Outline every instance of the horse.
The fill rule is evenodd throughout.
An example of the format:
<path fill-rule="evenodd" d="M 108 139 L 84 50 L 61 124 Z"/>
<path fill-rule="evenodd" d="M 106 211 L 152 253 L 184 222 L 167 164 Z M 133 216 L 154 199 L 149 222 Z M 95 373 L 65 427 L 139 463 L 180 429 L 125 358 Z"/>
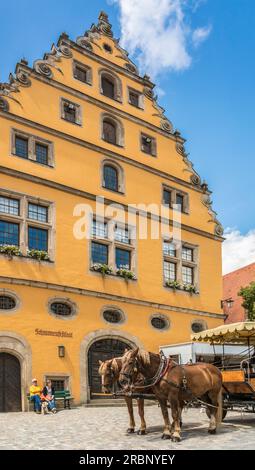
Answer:
<path fill-rule="evenodd" d="M 215 366 L 205 363 L 198 363 L 194 364 L 180 365 L 169 359 L 167 366 L 156 382 L 153 380 L 157 375 L 161 362 L 161 355 L 150 352 L 141 351 L 137 348 L 125 353 L 122 359 L 122 366 L 119 377 L 121 385 L 127 390 L 133 390 L 137 387 L 134 381 L 137 372 L 144 376 L 147 383 L 151 383 L 151 388 L 159 402 L 164 420 L 165 426 L 163 436 L 176 442 L 181 441 L 181 414 L 185 403 L 197 398 L 203 400 L 207 405 L 207 414 L 210 419 L 208 432 L 212 435 L 216 433 L 217 422 L 216 418 L 219 407 L 219 401 L 221 396 L 222 384 L 222 377 L 221 373 Z M 172 414 L 173 422 L 171 428 L 168 414 L 167 405 L 167 401 L 169 402 Z"/>
<path fill-rule="evenodd" d="M 103 362 L 99 359 L 99 369 L 98 371 L 101 377 L 102 383 L 102 391 L 105 393 L 111 393 L 113 385 L 119 381 L 119 374 L 122 367 L 122 357 L 115 357 L 117 358 L 110 359 Z M 126 403 L 129 415 L 129 426 L 126 433 L 130 434 L 135 432 L 135 424 L 133 406 L 133 402 L 132 398 L 128 396 L 123 396 Z M 138 409 L 138 413 L 141 421 L 140 428 L 137 432 L 138 435 L 146 435 L 146 424 L 144 416 L 144 398 L 137 398 Z"/>

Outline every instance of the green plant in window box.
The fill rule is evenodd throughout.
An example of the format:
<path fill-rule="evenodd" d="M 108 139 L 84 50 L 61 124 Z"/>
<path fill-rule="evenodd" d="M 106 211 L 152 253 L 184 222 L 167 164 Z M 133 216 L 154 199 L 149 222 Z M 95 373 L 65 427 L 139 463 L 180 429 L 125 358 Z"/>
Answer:
<path fill-rule="evenodd" d="M 91 269 L 97 272 L 100 272 L 104 277 L 107 274 L 112 274 L 112 268 L 106 264 L 96 263 L 92 265 Z"/>
<path fill-rule="evenodd" d="M 41 261 L 43 260 L 48 261 L 50 259 L 48 254 L 47 252 L 43 250 L 31 249 L 32 250 L 28 250 L 27 255 L 32 258 Z"/>
<path fill-rule="evenodd" d="M 184 290 L 190 293 L 190 294 L 197 293 L 198 293 L 198 292 L 195 286 L 191 284 L 184 284 L 183 286 L 183 290 Z"/>
<path fill-rule="evenodd" d="M 136 278 L 134 273 L 130 270 L 123 268 L 121 268 L 116 271 L 117 276 L 123 277 L 124 279 L 128 280 L 132 279 L 130 280 L 135 280 Z"/>
<path fill-rule="evenodd" d="M 181 284 L 177 281 L 166 281 L 165 285 L 168 287 L 172 288 L 174 290 L 178 289 L 179 291 L 181 288 Z"/>
<path fill-rule="evenodd" d="M 9 257 L 9 259 L 12 259 L 14 255 L 15 256 L 22 256 L 22 254 L 19 248 L 15 245 L 0 245 L 0 253 L 1 253 Z"/>

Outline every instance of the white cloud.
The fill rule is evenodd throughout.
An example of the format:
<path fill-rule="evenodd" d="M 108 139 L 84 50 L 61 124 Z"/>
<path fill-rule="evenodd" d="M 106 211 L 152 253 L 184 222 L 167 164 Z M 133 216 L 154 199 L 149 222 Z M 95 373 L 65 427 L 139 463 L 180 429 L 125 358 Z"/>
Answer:
<path fill-rule="evenodd" d="M 224 235 L 226 239 L 223 244 L 223 274 L 226 274 L 232 271 L 252 263 L 255 262 L 255 229 L 251 230 L 246 234 L 242 235 L 239 230 L 230 228 L 226 230 Z"/>
<path fill-rule="evenodd" d="M 209 26 L 207 27 L 203 27 L 195 29 L 192 35 L 192 40 L 195 47 L 199 46 L 202 42 L 206 40 L 210 33 L 212 28 Z"/>
<path fill-rule="evenodd" d="M 192 13 L 194 6 L 200 4 L 190 0 L 112 0 L 112 2 L 118 4 L 120 8 L 121 38 L 121 42 L 122 46 L 135 56 L 142 71 L 148 73 L 154 78 L 158 74 L 164 70 L 175 70 L 177 71 L 187 69 L 191 64 L 192 59 L 188 49 L 190 44 L 192 44 L 192 35 L 195 34 L 195 40 L 200 42 L 209 35 L 209 29 L 201 27 L 194 30 L 189 26 L 190 20 L 188 16 L 188 11 Z"/>

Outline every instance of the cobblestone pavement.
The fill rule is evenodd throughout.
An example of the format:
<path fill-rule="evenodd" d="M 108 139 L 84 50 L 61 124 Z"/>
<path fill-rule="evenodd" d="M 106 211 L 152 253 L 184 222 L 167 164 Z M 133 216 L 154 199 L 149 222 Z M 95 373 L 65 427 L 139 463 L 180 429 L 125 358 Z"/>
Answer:
<path fill-rule="evenodd" d="M 192 408 L 183 414 L 182 443 L 174 443 L 161 439 L 163 421 L 160 410 L 157 405 L 146 407 L 145 413 L 148 429 L 148 434 L 144 436 L 126 434 L 128 419 L 126 407 L 105 407 L 91 408 L 81 407 L 70 410 L 59 411 L 56 415 L 51 414 L 45 415 L 37 415 L 33 412 L 19 413 L 1 413 L 0 418 L 1 427 L 0 440 L 0 450 L 7 449 L 81 449 L 85 450 L 104 449 L 135 449 L 139 450 L 160 449 L 168 450 L 179 449 L 255 449 L 255 414 L 243 415 L 235 413 L 229 413 L 216 436 L 207 434 L 208 420 L 205 413 Z M 135 412 L 137 417 L 137 408 Z"/>

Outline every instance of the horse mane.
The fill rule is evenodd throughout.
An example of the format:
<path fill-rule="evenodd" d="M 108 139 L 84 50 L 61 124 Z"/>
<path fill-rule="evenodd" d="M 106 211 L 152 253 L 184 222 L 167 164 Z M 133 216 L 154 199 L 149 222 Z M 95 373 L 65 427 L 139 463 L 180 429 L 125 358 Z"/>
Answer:
<path fill-rule="evenodd" d="M 122 362 L 122 357 L 119 357 L 108 360 L 105 361 L 100 365 L 99 370 L 99 374 L 102 375 L 106 372 L 106 369 L 110 366 L 113 370 L 116 375 L 119 374 L 121 368 Z M 117 363 L 121 362 L 120 363 L 120 364 Z"/>

